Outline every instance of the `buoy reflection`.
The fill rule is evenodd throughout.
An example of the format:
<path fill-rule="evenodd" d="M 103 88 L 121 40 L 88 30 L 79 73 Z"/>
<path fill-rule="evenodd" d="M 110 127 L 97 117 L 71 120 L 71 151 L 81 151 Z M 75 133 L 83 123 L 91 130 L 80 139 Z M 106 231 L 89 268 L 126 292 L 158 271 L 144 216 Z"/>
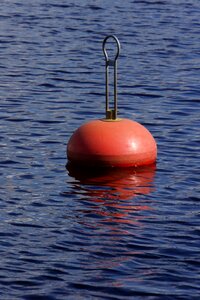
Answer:
<path fill-rule="evenodd" d="M 87 268 L 95 271 L 95 280 L 105 280 L 105 269 L 109 277 L 109 271 L 117 276 L 112 276 L 112 282 L 109 282 L 110 286 L 114 288 L 124 286 L 122 278 L 131 284 L 137 282 L 137 276 L 131 276 L 133 263 L 134 259 L 138 257 L 144 257 L 148 250 L 149 240 L 146 241 L 144 233 L 146 227 L 152 219 L 154 214 L 153 209 L 153 201 L 150 195 L 154 190 L 154 178 L 156 169 L 155 166 L 150 166 L 140 169 L 129 168 L 93 170 L 82 170 L 68 165 L 67 168 L 70 176 L 76 179 L 71 181 L 73 190 L 69 193 L 73 198 L 73 193 L 76 195 L 72 213 L 76 216 L 75 224 L 82 225 L 77 227 L 83 237 L 81 249 L 90 255 L 93 259 L 88 260 Z M 140 278 L 143 273 L 146 277 L 146 268 L 140 272 Z"/>
<path fill-rule="evenodd" d="M 153 165 L 146 167 L 136 169 L 132 168 L 124 168 L 92 169 L 81 169 L 70 164 L 66 166 L 70 176 L 76 178 L 82 185 L 86 185 L 101 186 L 106 188 L 102 190 L 96 189 L 91 189 L 91 196 L 96 195 L 103 196 L 104 194 L 110 199 L 128 199 L 132 198 L 136 195 L 141 194 L 146 194 L 150 193 L 153 189 L 153 181 L 155 174 L 156 167 Z M 108 189 L 113 191 L 112 194 L 108 193 Z"/>
<path fill-rule="evenodd" d="M 156 168 L 154 165 L 137 169 L 129 168 L 98 169 L 84 170 L 67 164 L 67 169 L 70 175 L 79 181 L 79 192 L 81 190 L 88 199 L 97 204 L 102 204 L 97 206 L 96 204 L 95 213 L 104 218 L 105 222 L 129 223 L 138 222 L 140 217 L 139 215 L 133 219 L 130 215 L 139 212 L 137 211 L 153 210 L 146 199 L 139 199 L 137 202 L 132 200 L 137 196 L 147 195 L 154 190 L 153 182 Z M 93 214 L 94 212 L 94 206 L 93 208 Z"/>

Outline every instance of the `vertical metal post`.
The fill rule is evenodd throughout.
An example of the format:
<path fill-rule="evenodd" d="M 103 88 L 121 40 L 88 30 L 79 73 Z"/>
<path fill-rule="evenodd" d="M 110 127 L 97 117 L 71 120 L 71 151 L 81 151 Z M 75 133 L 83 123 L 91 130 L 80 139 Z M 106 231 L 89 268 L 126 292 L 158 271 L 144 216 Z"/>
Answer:
<path fill-rule="evenodd" d="M 110 35 L 105 38 L 103 42 L 103 52 L 105 57 L 106 65 L 105 75 L 106 95 L 106 119 L 112 120 L 116 120 L 117 118 L 117 59 L 119 55 L 120 49 L 120 44 L 118 39 L 114 35 Z M 110 109 L 109 106 L 109 66 L 112 66 L 114 69 L 114 109 Z M 106 43 L 108 39 L 113 38 L 117 45 L 117 51 L 115 56 L 113 60 L 109 59 L 108 56 L 106 49 Z"/>

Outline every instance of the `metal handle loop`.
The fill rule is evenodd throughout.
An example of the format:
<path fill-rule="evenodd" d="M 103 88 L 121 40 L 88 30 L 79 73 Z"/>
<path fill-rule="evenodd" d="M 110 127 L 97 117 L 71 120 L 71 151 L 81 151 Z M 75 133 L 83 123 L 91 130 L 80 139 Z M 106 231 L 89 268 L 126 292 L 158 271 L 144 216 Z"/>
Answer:
<path fill-rule="evenodd" d="M 120 43 L 118 39 L 115 35 L 110 35 L 106 37 L 103 42 L 103 51 L 105 58 L 107 64 L 109 64 L 110 61 L 112 66 L 113 64 L 114 66 L 114 64 L 118 58 L 120 51 Z M 108 54 L 106 48 L 106 43 L 109 38 L 110 40 L 110 38 L 114 39 L 115 43 L 116 41 L 117 46 L 117 50 L 114 60 L 110 60 L 108 57 Z"/>
<path fill-rule="evenodd" d="M 105 77 L 106 85 L 106 119 L 109 120 L 116 120 L 117 118 L 117 61 L 120 51 L 120 44 L 118 39 L 114 35 L 110 35 L 106 37 L 103 42 L 103 52 L 105 57 L 106 63 Z M 109 109 L 109 66 L 113 66 L 114 68 L 114 109 Z M 106 48 L 106 43 L 108 39 L 113 38 L 117 45 L 117 51 L 113 61 L 108 58 L 108 56 Z"/>

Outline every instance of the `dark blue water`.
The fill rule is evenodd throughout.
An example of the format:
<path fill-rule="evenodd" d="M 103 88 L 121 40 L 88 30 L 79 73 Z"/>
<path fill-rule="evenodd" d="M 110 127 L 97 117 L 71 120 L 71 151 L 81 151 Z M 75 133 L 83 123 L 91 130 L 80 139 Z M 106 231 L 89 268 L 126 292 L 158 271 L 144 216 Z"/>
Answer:
<path fill-rule="evenodd" d="M 0 182 L 0 300 L 22 299 L 26 300 L 93 299 L 200 299 L 200 104 L 200 0 L 194 0 L 92 1 L 36 0 L 2 0 L 0 8 Z M 146 126 L 157 140 L 158 148 L 157 167 L 138 171 L 132 170 L 115 171 L 108 174 L 78 174 L 66 169 L 66 144 L 73 131 L 87 120 L 103 117 L 105 104 L 104 89 L 104 59 L 101 47 L 103 39 L 109 34 L 117 34 L 123 48 L 119 60 L 119 116 L 135 120 Z"/>

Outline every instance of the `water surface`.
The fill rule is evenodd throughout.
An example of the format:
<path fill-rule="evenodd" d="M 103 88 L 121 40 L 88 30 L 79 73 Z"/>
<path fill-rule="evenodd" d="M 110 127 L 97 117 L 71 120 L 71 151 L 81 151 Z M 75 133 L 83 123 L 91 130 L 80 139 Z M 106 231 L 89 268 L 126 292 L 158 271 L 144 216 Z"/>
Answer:
<path fill-rule="evenodd" d="M 0 16 L 0 66 L 1 70 L 0 91 L 0 208 L 0 251 L 1 257 L 0 280 L 0 298 L 6 300 L 22 299 L 27 300 L 96 299 L 199 299 L 200 295 L 200 240 L 199 156 L 200 126 L 199 81 L 200 51 L 199 24 L 200 4 L 199 0 L 157 1 L 61 1 L 51 0 L 45 1 L 5 0 L 1 3 Z M 116 34 L 121 42 L 122 49 L 119 61 L 119 116 L 135 120 L 146 126 L 156 139 L 158 146 L 158 159 L 156 167 L 138 171 L 124 170 L 102 174 L 82 174 L 66 169 L 66 144 L 74 130 L 87 120 L 101 118 L 104 114 L 104 59 L 102 51 L 102 41 L 107 34 Z"/>

